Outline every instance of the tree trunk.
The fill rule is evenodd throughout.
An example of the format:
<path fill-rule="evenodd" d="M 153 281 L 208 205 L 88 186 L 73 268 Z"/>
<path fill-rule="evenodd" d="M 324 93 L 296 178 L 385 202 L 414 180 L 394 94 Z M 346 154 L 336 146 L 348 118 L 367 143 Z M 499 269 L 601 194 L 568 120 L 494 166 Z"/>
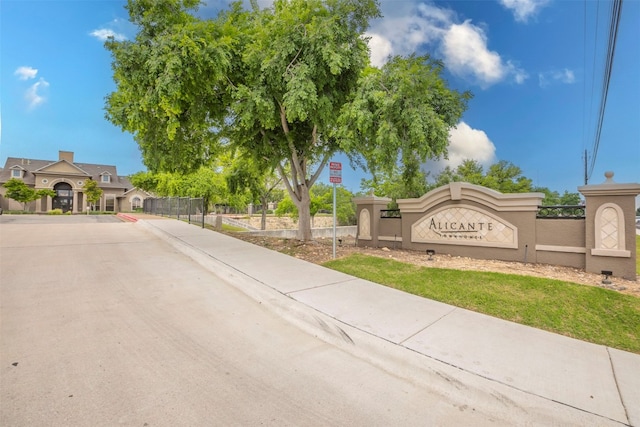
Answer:
<path fill-rule="evenodd" d="M 261 200 L 262 209 L 261 222 L 261 230 L 266 230 L 266 220 L 267 212 L 268 202 L 266 197 L 262 197 Z"/>
<path fill-rule="evenodd" d="M 305 186 L 300 186 L 299 190 L 300 192 L 301 200 L 296 202 L 299 216 L 298 223 L 297 239 L 301 241 L 308 241 L 312 240 L 311 229 L 310 204 L 310 198 L 309 189 Z"/>

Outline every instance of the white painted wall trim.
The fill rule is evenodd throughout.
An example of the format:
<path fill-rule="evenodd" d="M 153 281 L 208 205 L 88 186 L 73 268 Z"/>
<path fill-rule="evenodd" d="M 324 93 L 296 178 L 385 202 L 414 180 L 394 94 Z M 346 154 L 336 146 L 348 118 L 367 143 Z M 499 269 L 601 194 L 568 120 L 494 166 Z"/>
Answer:
<path fill-rule="evenodd" d="M 577 253 L 586 254 L 587 250 L 583 247 L 562 246 L 550 245 L 536 245 L 536 251 L 555 252 L 572 253 Z"/>

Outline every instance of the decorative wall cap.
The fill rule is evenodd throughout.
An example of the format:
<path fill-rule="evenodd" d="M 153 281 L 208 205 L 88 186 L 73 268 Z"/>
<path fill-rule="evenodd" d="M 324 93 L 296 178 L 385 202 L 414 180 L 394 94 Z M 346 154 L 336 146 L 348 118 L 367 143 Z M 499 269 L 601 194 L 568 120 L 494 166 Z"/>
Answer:
<path fill-rule="evenodd" d="M 640 194 L 640 184 L 636 183 L 629 183 L 619 184 L 613 181 L 614 172 L 608 171 L 605 174 L 606 181 L 602 184 L 588 185 L 578 187 L 578 191 L 586 196 L 601 196 L 605 195 L 609 196 L 618 195 L 628 195 L 635 196 Z"/>
<path fill-rule="evenodd" d="M 454 182 L 435 189 L 418 198 L 410 199 L 401 199 L 397 200 L 398 205 L 402 213 L 417 213 L 424 212 L 444 202 L 453 200 L 455 201 L 462 200 L 473 201 L 487 206 L 497 211 L 537 211 L 539 205 L 544 197 L 544 193 L 517 193 L 505 194 L 485 187 L 463 182 Z"/>
<path fill-rule="evenodd" d="M 361 197 L 353 198 L 352 201 L 358 205 L 360 204 L 364 204 L 383 205 L 385 206 L 393 200 L 391 198 L 374 196 L 363 196 L 365 197 Z"/>

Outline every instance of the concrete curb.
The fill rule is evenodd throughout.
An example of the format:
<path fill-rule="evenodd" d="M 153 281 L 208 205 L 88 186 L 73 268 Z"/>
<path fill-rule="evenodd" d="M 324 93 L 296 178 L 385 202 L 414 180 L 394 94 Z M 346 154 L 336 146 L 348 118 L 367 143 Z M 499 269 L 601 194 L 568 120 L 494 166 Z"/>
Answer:
<path fill-rule="evenodd" d="M 139 219 L 134 216 L 123 213 L 118 213 L 117 216 L 118 217 L 126 221 L 131 222 L 137 222 L 138 220 Z"/>
<path fill-rule="evenodd" d="M 555 398 L 547 392 L 554 383 L 546 384 L 544 378 L 533 379 L 534 388 L 523 387 L 491 373 L 482 374 L 466 362 L 429 349 L 433 342 L 423 340 L 431 333 L 431 340 L 455 340 L 460 331 L 445 332 L 450 320 L 436 328 L 426 329 L 415 336 L 400 343 L 391 340 L 358 326 L 362 322 L 345 321 L 318 305 L 317 290 L 330 293 L 336 284 L 344 287 L 346 282 L 336 282 L 308 290 L 287 290 L 287 283 L 279 289 L 269 284 L 269 272 L 263 278 L 248 274 L 240 264 L 234 265 L 231 258 L 224 259 L 197 246 L 208 237 L 182 226 L 178 236 L 143 219 L 138 223 L 261 304 L 265 304 L 276 313 L 304 331 L 372 363 L 396 375 L 401 375 L 445 393 L 450 393 L 451 385 L 456 384 L 467 391 L 484 397 L 473 403 L 490 409 L 505 403 L 506 396 L 511 405 L 524 411 L 534 423 L 572 425 L 638 425 L 634 388 L 640 385 L 640 375 L 633 376 L 638 360 L 635 354 L 613 351 L 615 357 L 607 356 L 608 364 L 602 371 L 594 374 L 607 383 L 615 382 L 616 396 L 609 395 L 594 407 L 589 402 L 578 404 Z M 589 344 L 586 348 L 595 348 L 597 355 L 584 354 L 592 358 L 597 356 L 597 366 L 603 366 L 600 347 L 608 354 L 606 347 Z M 549 344 L 569 342 L 564 351 L 573 353 L 571 339 L 550 337 Z M 266 249 L 247 244 L 246 250 L 256 254 L 246 255 L 256 260 Z M 585 393 L 583 379 L 575 382 L 579 390 L 569 392 L 568 396 Z M 488 322 L 498 326 L 498 333 L 514 333 L 509 330 L 501 330 L 503 322 L 495 319 Z M 295 264 L 297 269 L 304 268 L 305 263 L 292 258 L 290 262 Z M 217 248 L 208 251 L 222 254 L 231 248 Z M 310 275 L 319 267 L 309 263 Z M 533 330 L 534 335 L 556 335 Z M 618 383 L 615 379 L 616 375 L 626 379 Z M 415 369 L 423 374 L 415 378 Z M 437 336 L 441 329 L 445 338 Z M 526 327 L 516 329 L 526 333 Z M 508 369 L 519 369 L 517 364 Z M 449 351 L 458 351 L 454 345 Z M 462 309 L 455 309 L 465 316 Z M 472 345 L 466 351 L 474 351 Z M 212 242 L 217 235 L 211 235 Z M 455 320 L 458 316 L 448 316 Z M 572 384 L 562 384 L 568 388 Z M 550 416 L 544 411 L 552 411 Z M 554 346 L 549 352 L 556 351 Z"/>

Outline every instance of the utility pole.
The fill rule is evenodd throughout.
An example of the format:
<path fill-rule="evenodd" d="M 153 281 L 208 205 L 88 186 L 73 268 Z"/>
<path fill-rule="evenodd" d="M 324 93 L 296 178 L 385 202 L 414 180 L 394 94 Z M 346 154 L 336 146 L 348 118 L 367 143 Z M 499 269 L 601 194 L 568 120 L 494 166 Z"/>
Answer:
<path fill-rule="evenodd" d="M 587 163 L 587 159 L 588 159 L 587 155 L 587 151 L 585 148 L 584 155 L 584 185 L 587 185 L 588 183 L 588 178 Z"/>

